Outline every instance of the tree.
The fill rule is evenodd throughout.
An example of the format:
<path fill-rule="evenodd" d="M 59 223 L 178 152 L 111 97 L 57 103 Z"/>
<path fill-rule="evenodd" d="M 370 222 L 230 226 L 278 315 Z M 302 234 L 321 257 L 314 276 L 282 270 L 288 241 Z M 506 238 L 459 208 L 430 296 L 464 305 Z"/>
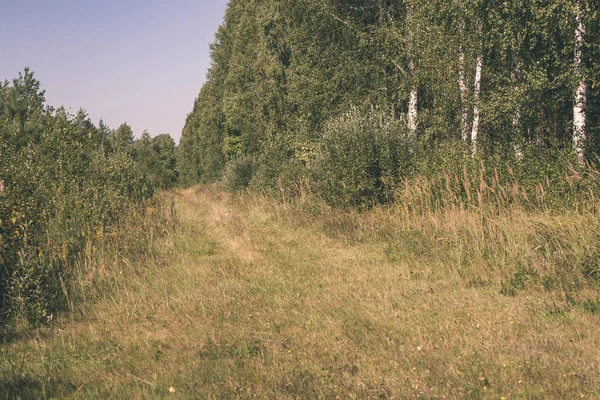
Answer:
<path fill-rule="evenodd" d="M 113 148 L 117 151 L 129 151 L 132 147 L 134 143 L 134 137 L 133 132 L 131 128 L 127 123 L 124 123 L 109 135 L 109 140 Z"/>
<path fill-rule="evenodd" d="M 307 172 L 327 136 L 323 134 L 324 128 L 353 109 L 372 110 L 385 121 L 402 121 L 406 130 L 398 128 L 396 134 L 412 143 L 408 158 L 420 165 L 428 164 L 418 157 L 443 156 L 441 148 L 456 148 L 460 154 L 480 155 L 482 161 L 533 158 L 549 149 L 575 152 L 582 159 L 584 148 L 600 150 L 600 140 L 594 134 L 600 114 L 600 87 L 598 2 L 587 0 L 430 0 L 351 0 L 232 0 L 212 47 L 212 64 L 206 81 L 187 120 L 176 156 L 182 183 L 218 181 L 225 169 L 239 161 L 253 170 L 244 169 L 244 180 L 254 187 L 277 186 L 288 177 Z M 579 35 L 573 51 L 573 32 Z"/>
<path fill-rule="evenodd" d="M 24 71 L 19 73 L 19 77 L 13 80 L 11 85 L 7 82 L 3 85 L 4 89 L 0 92 L 1 97 L 0 102 L 4 105 L 1 107 L 2 115 L 7 124 L 7 134 L 11 137 L 10 140 L 18 147 L 22 147 L 29 142 L 39 142 L 42 134 L 42 120 L 49 111 L 44 108 L 45 104 L 45 91 L 40 89 L 40 82 L 35 79 L 34 74 L 29 68 L 25 68 Z"/>
<path fill-rule="evenodd" d="M 575 14 L 576 22 L 574 52 L 574 74 L 578 83 L 575 91 L 573 113 L 573 144 L 575 152 L 580 162 L 583 162 L 586 140 L 586 114 L 587 92 L 587 86 L 582 71 L 582 49 L 584 45 L 586 30 L 584 22 L 583 13 L 582 0 L 577 0 Z"/>

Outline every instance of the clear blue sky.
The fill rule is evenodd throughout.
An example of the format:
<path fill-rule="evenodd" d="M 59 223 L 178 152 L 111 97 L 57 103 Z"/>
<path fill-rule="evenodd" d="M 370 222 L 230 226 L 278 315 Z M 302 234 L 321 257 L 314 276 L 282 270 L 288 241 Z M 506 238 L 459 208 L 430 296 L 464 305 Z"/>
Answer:
<path fill-rule="evenodd" d="M 138 137 L 145 128 L 153 135 L 169 133 L 178 141 L 187 115 L 204 81 L 209 64 L 209 46 L 223 18 L 227 0 L 17 0 L 3 3 L 0 15 L 0 80 L 15 78 L 24 67 L 30 66 L 46 91 L 46 99 L 50 105 L 71 107 L 73 114 L 81 107 L 87 110 L 95 124 L 101 117 L 112 129 L 124 122 L 130 124 Z"/>

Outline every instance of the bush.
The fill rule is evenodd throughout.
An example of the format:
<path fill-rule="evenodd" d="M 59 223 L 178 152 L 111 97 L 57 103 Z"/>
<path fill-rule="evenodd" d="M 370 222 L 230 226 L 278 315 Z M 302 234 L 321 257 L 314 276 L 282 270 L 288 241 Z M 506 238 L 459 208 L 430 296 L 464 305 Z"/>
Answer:
<path fill-rule="evenodd" d="M 224 187 L 230 192 L 235 193 L 247 189 L 255 172 L 256 166 L 256 161 L 253 156 L 245 155 L 237 158 L 229 162 L 226 167 L 222 180 Z"/>
<path fill-rule="evenodd" d="M 27 70 L 10 85 L 0 85 L 0 194 L 0 323 L 9 319 L 27 322 L 47 322 L 54 312 L 67 304 L 69 288 L 75 274 L 75 267 L 86 256 L 96 232 L 117 231 L 127 212 L 151 196 L 152 192 L 127 150 L 112 151 L 102 127 L 96 128 L 82 110 L 76 115 L 71 115 L 62 108 L 55 110 L 45 106 L 44 95 L 32 74 Z"/>
<path fill-rule="evenodd" d="M 288 199 L 299 197 L 301 191 L 301 187 L 306 179 L 307 172 L 306 163 L 310 156 L 310 145 L 296 140 L 290 136 L 281 135 L 265 145 L 257 158 L 257 163 L 254 175 L 250 183 L 250 189 L 263 193 L 276 196 L 281 196 Z"/>
<path fill-rule="evenodd" d="M 310 165 L 312 184 L 318 195 L 331 204 L 344 207 L 364 206 L 376 202 L 383 202 L 391 200 L 395 186 L 409 171 L 411 151 L 407 133 L 401 123 L 396 121 L 390 122 L 377 111 L 363 112 L 353 108 L 351 111 L 329 122 L 325 127 L 316 156 Z"/>

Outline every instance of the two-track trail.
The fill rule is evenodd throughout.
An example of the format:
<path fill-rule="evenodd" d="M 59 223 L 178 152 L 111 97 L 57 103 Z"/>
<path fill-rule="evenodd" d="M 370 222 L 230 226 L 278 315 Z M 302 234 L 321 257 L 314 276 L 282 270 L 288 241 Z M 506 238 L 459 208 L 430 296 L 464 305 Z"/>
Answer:
<path fill-rule="evenodd" d="M 58 327 L 44 329 L 31 337 L 5 346 L 1 362 L 19 364 L 14 354 L 22 354 L 28 369 L 20 374 L 31 381 L 28 393 L 70 398 L 362 398 L 556 398 L 600 395 L 599 377 L 600 341 L 598 318 L 577 312 L 552 314 L 548 296 L 537 293 L 503 297 L 493 284 L 467 284 L 448 261 L 435 256 L 435 251 L 423 251 L 421 258 L 390 249 L 390 244 L 376 241 L 352 241 L 327 233 L 318 219 L 313 220 L 292 207 L 257 197 L 232 198 L 215 190 L 195 188 L 175 193 L 176 211 L 182 227 L 158 241 L 158 256 L 142 265 L 132 265 L 114 275 L 114 289 L 91 307 L 84 317 L 65 321 Z"/>

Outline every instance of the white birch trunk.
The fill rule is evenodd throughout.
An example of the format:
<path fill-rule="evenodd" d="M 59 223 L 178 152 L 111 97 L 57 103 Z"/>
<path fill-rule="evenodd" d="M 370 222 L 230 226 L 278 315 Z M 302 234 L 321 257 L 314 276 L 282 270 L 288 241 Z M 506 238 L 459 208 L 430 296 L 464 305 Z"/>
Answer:
<path fill-rule="evenodd" d="M 413 78 L 413 82 L 411 90 L 409 99 L 408 112 L 408 128 L 412 137 L 415 138 L 416 136 L 417 125 L 418 109 L 418 91 L 415 83 L 414 82 L 414 73 L 415 67 L 414 62 L 412 59 L 409 61 L 409 65 Z"/>
<path fill-rule="evenodd" d="M 461 105 L 461 136 L 462 140 L 466 142 L 468 138 L 468 129 L 469 131 L 468 122 L 467 94 L 467 89 L 465 79 L 465 67 L 464 54 L 461 46 L 459 50 L 459 85 Z"/>
<path fill-rule="evenodd" d="M 583 162 L 586 138 L 586 113 L 585 109 L 587 98 L 587 88 L 584 80 L 582 76 L 581 66 L 582 50 L 585 32 L 585 26 L 582 20 L 582 12 L 580 2 L 577 3 L 577 13 L 576 17 L 577 25 L 575 31 L 574 71 L 578 79 L 580 80 L 575 92 L 573 114 L 573 141 L 574 149 L 580 162 Z"/>
<path fill-rule="evenodd" d="M 407 122 L 410 135 L 414 141 L 416 137 L 418 110 L 418 90 L 415 77 L 416 68 L 414 56 L 414 48 L 411 16 L 412 12 L 412 5 L 409 1 L 407 5 L 407 23 L 409 31 L 408 32 L 408 53 L 411 84 L 411 89 L 409 99 L 407 118 Z"/>
<path fill-rule="evenodd" d="M 481 80 L 483 64 L 483 55 L 479 55 L 477 59 L 477 63 L 476 70 L 474 86 L 474 95 L 473 118 L 473 122 L 471 134 L 471 139 L 472 153 L 474 157 L 477 153 L 477 145 L 479 129 L 479 121 L 480 117 L 479 110 L 480 95 L 481 85 Z"/>
<path fill-rule="evenodd" d="M 514 115 L 512 120 L 513 140 L 515 140 L 513 148 L 515 152 L 515 157 L 520 160 L 524 158 L 524 152 L 522 140 L 519 136 L 519 131 L 521 114 L 517 111 Z"/>
<path fill-rule="evenodd" d="M 520 160 L 523 158 L 524 154 L 522 139 L 520 132 L 520 125 L 521 117 L 520 106 L 517 104 L 515 113 L 513 114 L 512 123 L 512 132 L 513 136 L 512 139 L 514 142 L 514 149 L 516 158 Z M 515 94 L 518 95 L 518 84 L 519 68 L 516 64 L 512 74 L 512 79 L 515 86 Z"/>

